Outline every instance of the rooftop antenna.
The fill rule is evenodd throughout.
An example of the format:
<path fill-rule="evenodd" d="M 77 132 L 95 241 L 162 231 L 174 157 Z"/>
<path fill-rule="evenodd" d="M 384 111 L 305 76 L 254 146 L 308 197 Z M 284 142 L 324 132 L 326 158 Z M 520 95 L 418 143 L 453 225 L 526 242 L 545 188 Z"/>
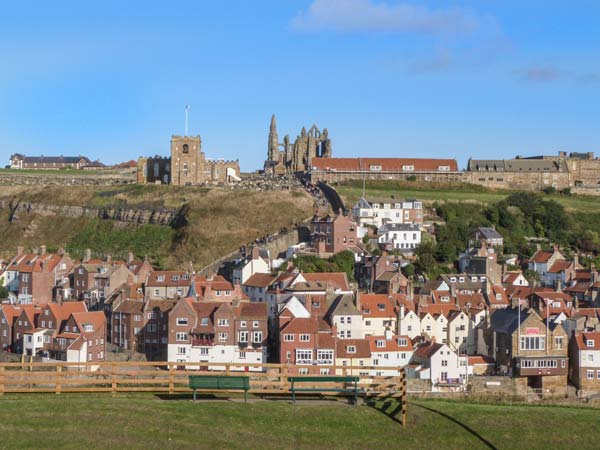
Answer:
<path fill-rule="evenodd" d="M 190 106 L 191 105 L 186 105 L 185 112 L 185 134 L 186 138 L 188 134 L 188 113 Z"/>

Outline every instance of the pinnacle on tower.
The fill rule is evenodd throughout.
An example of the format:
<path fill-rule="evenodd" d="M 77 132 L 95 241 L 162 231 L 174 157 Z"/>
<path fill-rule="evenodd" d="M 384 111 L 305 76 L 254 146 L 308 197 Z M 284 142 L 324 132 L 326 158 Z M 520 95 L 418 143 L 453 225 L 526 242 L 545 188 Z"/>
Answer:
<path fill-rule="evenodd" d="M 276 131 L 276 121 L 275 114 L 273 114 L 271 119 L 270 130 L 272 131 Z"/>

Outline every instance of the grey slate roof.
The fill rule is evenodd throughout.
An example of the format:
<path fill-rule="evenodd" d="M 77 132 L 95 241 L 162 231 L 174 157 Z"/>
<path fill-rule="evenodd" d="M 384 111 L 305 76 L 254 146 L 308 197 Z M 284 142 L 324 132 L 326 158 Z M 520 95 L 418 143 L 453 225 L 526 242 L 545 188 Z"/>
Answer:
<path fill-rule="evenodd" d="M 542 159 L 530 159 L 524 158 L 522 159 L 500 160 L 469 160 L 467 169 L 468 171 L 497 172 L 567 172 L 565 161 Z"/>

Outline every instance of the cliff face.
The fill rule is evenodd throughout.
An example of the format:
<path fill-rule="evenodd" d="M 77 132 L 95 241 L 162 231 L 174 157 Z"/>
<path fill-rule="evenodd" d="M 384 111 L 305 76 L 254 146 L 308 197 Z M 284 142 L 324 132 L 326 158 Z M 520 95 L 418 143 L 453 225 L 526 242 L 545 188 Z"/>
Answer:
<path fill-rule="evenodd" d="M 42 203 L 23 202 L 15 198 L 10 200 L 0 199 L 0 211 L 9 210 L 9 223 L 12 223 L 18 220 L 20 215 L 25 214 L 35 214 L 43 216 L 58 216 L 74 218 L 83 217 L 92 217 L 128 223 L 166 225 L 170 225 L 177 216 L 178 211 L 167 209 L 156 209 L 122 208 L 117 207 L 105 208 L 93 208 L 82 206 L 65 206 Z"/>

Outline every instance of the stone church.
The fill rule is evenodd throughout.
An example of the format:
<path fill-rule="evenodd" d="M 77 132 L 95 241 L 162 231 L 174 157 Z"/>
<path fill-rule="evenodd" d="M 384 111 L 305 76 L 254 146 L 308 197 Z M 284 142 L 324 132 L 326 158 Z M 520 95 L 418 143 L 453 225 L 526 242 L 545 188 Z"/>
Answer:
<path fill-rule="evenodd" d="M 138 161 L 137 180 L 139 184 L 155 183 L 160 184 L 170 184 L 180 186 L 210 183 L 225 183 L 240 181 L 240 169 L 238 161 L 211 160 L 207 159 L 201 147 L 202 143 L 200 136 L 177 136 L 173 135 L 171 141 L 171 157 L 140 157 Z"/>
<path fill-rule="evenodd" d="M 289 173 L 306 172 L 310 170 L 310 163 L 312 158 L 328 158 L 332 156 L 331 140 L 328 136 L 328 132 L 325 127 L 322 132 L 314 124 L 307 132 L 305 127 L 302 128 L 301 132 L 292 144 L 289 135 L 285 136 L 282 143 L 280 143 L 277 132 L 275 115 L 273 115 L 271 121 L 268 142 L 268 155 L 264 165 L 265 173 L 269 175 L 280 175 Z"/>

